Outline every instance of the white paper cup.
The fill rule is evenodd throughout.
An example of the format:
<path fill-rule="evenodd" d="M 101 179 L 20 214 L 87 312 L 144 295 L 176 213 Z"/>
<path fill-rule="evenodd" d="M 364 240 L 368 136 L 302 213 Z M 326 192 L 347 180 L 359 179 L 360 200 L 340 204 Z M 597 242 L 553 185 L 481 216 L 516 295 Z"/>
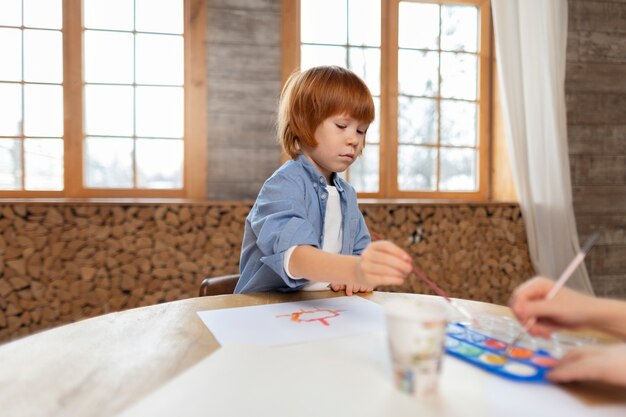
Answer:
<path fill-rule="evenodd" d="M 387 331 L 396 387 L 406 393 L 421 399 L 432 397 L 437 394 L 439 377 L 444 348 L 445 336 L 447 321 L 447 310 L 440 300 L 431 300 L 406 297 L 395 299 L 384 304 L 387 326 Z"/>

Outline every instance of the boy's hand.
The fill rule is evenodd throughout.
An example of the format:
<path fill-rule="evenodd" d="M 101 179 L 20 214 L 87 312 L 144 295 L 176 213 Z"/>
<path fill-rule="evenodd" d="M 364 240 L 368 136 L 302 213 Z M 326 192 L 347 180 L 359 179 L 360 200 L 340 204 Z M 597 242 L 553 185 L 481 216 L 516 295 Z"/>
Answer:
<path fill-rule="evenodd" d="M 371 288 L 382 285 L 399 285 L 403 283 L 405 277 L 412 271 L 412 262 L 410 256 L 403 250 L 392 242 L 383 240 L 370 243 L 363 252 L 359 258 L 356 265 L 356 285 L 360 285 L 360 287 Z"/>
<path fill-rule="evenodd" d="M 330 288 L 335 292 L 346 290 L 345 291 L 348 296 L 361 292 L 372 292 L 374 287 L 367 287 L 356 284 L 350 285 L 341 284 L 337 284 L 331 283 Z"/>

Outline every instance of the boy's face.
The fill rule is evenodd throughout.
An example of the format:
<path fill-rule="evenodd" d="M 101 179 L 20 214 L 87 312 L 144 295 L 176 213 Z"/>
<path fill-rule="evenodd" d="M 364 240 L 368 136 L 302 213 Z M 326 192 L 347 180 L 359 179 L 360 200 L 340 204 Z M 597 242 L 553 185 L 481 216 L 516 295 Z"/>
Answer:
<path fill-rule="evenodd" d="M 302 148 L 303 153 L 311 160 L 320 173 L 326 177 L 327 181 L 330 181 L 330 177 L 333 172 L 344 172 L 356 159 L 360 155 L 364 145 L 365 135 L 369 124 L 356 120 L 344 114 L 332 116 L 322 121 L 315 131 L 314 136 L 318 144 L 317 148 L 305 147 Z"/>

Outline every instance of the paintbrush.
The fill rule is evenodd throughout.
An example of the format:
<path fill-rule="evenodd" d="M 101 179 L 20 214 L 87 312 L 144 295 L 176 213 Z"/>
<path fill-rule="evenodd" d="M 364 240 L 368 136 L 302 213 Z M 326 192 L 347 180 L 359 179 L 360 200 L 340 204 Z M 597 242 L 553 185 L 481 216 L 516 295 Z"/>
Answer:
<path fill-rule="evenodd" d="M 544 300 L 550 300 L 554 298 L 558 292 L 565 284 L 579 265 L 580 265 L 589 251 L 598 239 L 599 237 L 599 232 L 594 232 L 587 240 L 581 249 L 565 269 L 555 284 L 546 296 Z M 531 327 L 535 325 L 537 321 L 536 317 L 531 317 L 513 340 L 508 346 L 506 350 L 507 356 L 510 349 L 514 347 L 528 331 Z"/>
<path fill-rule="evenodd" d="M 435 293 L 443 298 L 454 308 L 466 318 L 471 321 L 472 324 L 476 325 L 477 323 L 476 319 L 462 306 L 456 303 L 436 284 L 432 281 L 421 271 L 417 267 L 413 266 L 412 272 L 427 284 Z"/>
<path fill-rule="evenodd" d="M 474 325 L 478 324 L 477 323 L 476 319 L 462 306 L 456 303 L 436 284 L 426 276 L 423 272 L 413 265 L 412 272 L 428 285 L 435 293 L 445 299 L 449 304 Z M 372 236 L 374 240 L 382 240 L 382 236 L 376 232 L 372 232 Z"/>

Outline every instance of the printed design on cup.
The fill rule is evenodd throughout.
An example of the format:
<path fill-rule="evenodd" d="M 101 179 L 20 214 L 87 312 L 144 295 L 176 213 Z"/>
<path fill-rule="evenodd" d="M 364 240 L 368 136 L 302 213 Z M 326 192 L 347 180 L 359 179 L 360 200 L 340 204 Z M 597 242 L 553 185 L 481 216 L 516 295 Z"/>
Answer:
<path fill-rule="evenodd" d="M 281 315 L 277 315 L 276 318 L 285 317 L 290 317 L 292 322 L 301 323 L 307 323 L 318 322 L 325 326 L 330 326 L 329 320 L 340 316 L 343 310 L 335 310 L 315 308 L 310 310 L 302 310 L 286 314 Z"/>
<path fill-rule="evenodd" d="M 416 299 L 408 297 L 391 301 L 385 304 L 385 308 L 389 349 L 392 361 L 395 386 L 401 391 L 418 399 L 433 397 L 437 394 L 439 377 L 444 348 L 447 320 L 447 311 L 444 305 L 437 301 Z"/>

